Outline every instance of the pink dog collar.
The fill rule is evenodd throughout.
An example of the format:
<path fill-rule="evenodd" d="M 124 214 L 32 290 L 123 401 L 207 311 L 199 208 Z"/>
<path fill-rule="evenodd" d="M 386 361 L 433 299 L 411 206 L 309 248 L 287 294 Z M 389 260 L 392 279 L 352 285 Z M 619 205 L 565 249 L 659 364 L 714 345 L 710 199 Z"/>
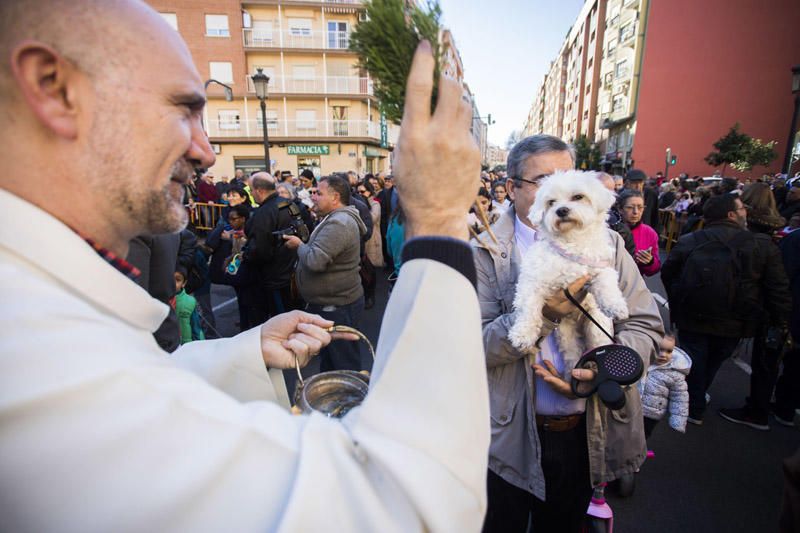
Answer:
<path fill-rule="evenodd" d="M 546 242 L 557 254 L 570 261 L 592 268 L 606 268 L 612 266 L 611 261 L 605 260 L 593 260 L 581 255 L 572 253 L 562 246 L 556 243 L 555 241 L 542 238 L 538 230 L 535 234 L 535 240 Z"/>

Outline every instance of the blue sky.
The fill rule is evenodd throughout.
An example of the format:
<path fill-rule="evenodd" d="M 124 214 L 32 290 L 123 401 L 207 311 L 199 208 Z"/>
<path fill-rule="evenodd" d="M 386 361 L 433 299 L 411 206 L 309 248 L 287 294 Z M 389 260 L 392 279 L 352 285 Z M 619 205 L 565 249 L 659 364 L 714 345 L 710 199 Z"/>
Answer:
<path fill-rule="evenodd" d="M 491 113 L 496 123 L 489 127 L 489 141 L 503 147 L 511 131 L 522 128 L 535 93 L 583 4 L 583 0 L 439 0 L 443 13 L 443 23 L 453 33 L 465 70 L 465 79 L 474 94 L 481 116 Z"/>

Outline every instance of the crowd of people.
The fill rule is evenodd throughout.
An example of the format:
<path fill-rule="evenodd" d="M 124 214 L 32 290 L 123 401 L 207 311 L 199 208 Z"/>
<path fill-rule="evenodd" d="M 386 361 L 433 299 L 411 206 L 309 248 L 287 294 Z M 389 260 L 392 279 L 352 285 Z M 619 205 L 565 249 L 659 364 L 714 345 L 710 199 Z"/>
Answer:
<path fill-rule="evenodd" d="M 617 267 L 632 315 L 614 325 L 618 336 L 635 346 L 649 367 L 646 376 L 631 393 L 642 397 L 630 403 L 640 424 L 618 425 L 598 417 L 603 408 L 572 398 L 552 382 L 568 379 L 554 334 L 548 334 L 533 366 L 507 343 L 507 329 L 512 317 L 518 259 L 536 237 L 527 216 L 543 177 L 574 166 L 572 148 L 559 139 L 542 135 L 522 140 L 510 153 L 507 170 L 482 171 L 475 200 L 464 221 L 473 239 L 488 373 L 493 436 L 489 454 L 488 488 L 489 504 L 484 531 L 523 531 L 532 515 L 540 529 L 565 531 L 578 529 L 593 489 L 600 483 L 632 477 L 646 456 L 642 439 L 650 437 L 659 420 L 668 415 L 671 428 L 685 432 L 687 422 L 701 426 L 707 402 L 707 392 L 722 362 L 732 354 L 743 337 L 753 338 L 752 390 L 745 407 L 719 410 L 727 420 L 766 430 L 770 411 L 778 423 L 791 425 L 795 408 L 800 405 L 791 385 L 797 382 L 796 347 L 783 359 L 790 337 L 785 327 L 790 313 L 786 269 L 792 269 L 795 238 L 787 239 L 782 258 L 777 244 L 797 228 L 782 215 L 799 219 L 800 181 L 767 176 L 755 181 L 723 178 L 704 181 L 682 175 L 670 181 L 633 168 L 621 176 L 597 171 L 595 175 L 618 199 L 608 213 L 607 226 L 619 235 Z M 393 279 L 402 265 L 403 211 L 389 176 L 343 172 L 317 179 L 306 169 L 296 178 L 289 172 L 260 173 L 217 182 L 221 202 L 233 206 L 206 239 L 215 283 L 233 284 L 239 299 L 241 328 L 245 329 L 287 309 L 303 308 L 340 323 L 358 327 L 364 307 L 364 294 L 371 308 L 375 297 L 375 275 L 382 266 Z M 280 288 L 242 284 L 224 273 L 232 252 L 230 242 L 240 240 L 244 270 L 259 264 L 255 251 L 263 241 L 286 256 L 278 271 L 263 271 L 257 277 L 283 281 Z M 672 212 L 683 236 L 665 260 L 663 276 L 672 314 L 665 333 L 651 295 L 641 280 L 662 271 L 663 223 Z M 303 374 L 335 369 L 357 369 L 364 365 L 348 342 L 333 342 Z M 287 234 L 265 241 L 293 224 L 291 217 L 259 217 L 258 212 L 280 213 L 280 206 L 294 206 L 311 239 Z M 607 450 L 608 434 L 622 431 L 627 446 Z M 269 303 L 260 313 L 246 310 L 260 299 Z M 204 199 L 199 194 L 208 174 L 197 179 L 198 202 Z M 736 264 L 726 275 L 716 264 Z M 708 287 L 708 276 L 716 278 L 717 285 Z M 324 230 L 339 217 L 335 230 Z M 706 240 L 723 244 L 704 247 Z M 349 235 L 349 245 L 337 244 Z"/>
<path fill-rule="evenodd" d="M 518 259 L 536 237 L 527 216 L 542 178 L 575 165 L 571 147 L 559 139 L 542 135 L 522 140 L 510 153 L 507 170 L 482 171 L 474 202 L 463 220 L 473 239 L 488 373 L 493 436 L 489 454 L 488 488 L 489 504 L 484 531 L 522 531 L 532 515 L 543 530 L 577 530 L 594 487 L 603 482 L 631 478 L 644 460 L 643 438 L 649 438 L 660 419 L 668 415 L 671 428 L 685 432 L 686 422 L 702 425 L 710 386 L 722 362 L 733 354 L 743 338 L 753 338 L 751 392 L 744 407 L 720 409 L 721 417 L 765 431 L 770 412 L 778 423 L 791 425 L 798 399 L 791 384 L 797 382 L 797 353 L 786 328 L 791 306 L 787 278 L 795 275 L 796 238 L 786 239 L 782 256 L 777 245 L 797 228 L 800 217 L 800 180 L 767 175 L 755 181 L 720 178 L 706 181 L 681 175 L 669 181 L 633 168 L 622 176 L 596 171 L 595 176 L 616 195 L 616 203 L 608 212 L 607 227 L 619 236 L 617 266 L 632 316 L 615 324 L 616 334 L 636 346 L 649 368 L 645 378 L 630 393 L 642 396 L 631 403 L 641 424 L 620 426 L 598 417 L 602 408 L 571 397 L 552 384 L 567 377 L 554 334 L 547 334 L 533 367 L 507 343 L 507 329 L 512 317 Z M 204 173 L 187 192 L 188 201 L 223 202 L 223 215 L 200 248 L 210 253 L 211 281 L 234 286 L 239 301 L 241 329 L 246 329 L 288 309 L 303 308 L 341 324 L 359 327 L 362 312 L 374 305 L 376 281 L 382 267 L 392 280 L 400 270 L 403 244 L 403 211 L 390 176 L 341 172 L 319 179 L 306 169 L 296 179 L 291 172 L 242 174 L 213 183 Z M 663 228 L 670 212 L 682 236 L 664 262 L 662 276 L 672 310 L 665 334 L 651 296 L 641 280 L 662 271 Z M 352 344 L 343 341 L 331 343 L 303 375 L 334 369 L 358 369 L 364 366 Z M 596 455 L 615 431 L 625 431 L 625 446 Z M 230 257 L 241 254 L 238 274 L 230 275 Z M 270 285 L 257 286 L 255 279 L 269 280 Z M 734 264 L 726 274 L 719 264 Z M 306 233 L 295 231 L 302 223 Z"/>

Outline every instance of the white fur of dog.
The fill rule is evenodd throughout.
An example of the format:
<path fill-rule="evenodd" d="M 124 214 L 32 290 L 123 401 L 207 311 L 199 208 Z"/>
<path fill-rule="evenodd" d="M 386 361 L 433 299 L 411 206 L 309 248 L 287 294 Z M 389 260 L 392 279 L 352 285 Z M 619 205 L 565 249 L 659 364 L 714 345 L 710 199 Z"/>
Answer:
<path fill-rule="evenodd" d="M 613 336 L 613 319 L 625 319 L 628 315 L 627 304 L 618 286 L 618 275 L 614 268 L 615 250 L 606 222 L 608 211 L 615 201 L 615 195 L 604 187 L 594 172 L 566 171 L 556 173 L 545 179 L 536 194 L 536 198 L 528 217 L 537 230 L 537 239 L 523 257 L 514 300 L 515 320 L 507 337 L 518 350 L 529 352 L 534 349 L 542 328 L 544 301 L 568 286 L 577 279 L 587 274 L 591 276 L 582 306 Z M 558 344 L 565 361 L 565 374 L 569 373 L 584 351 L 612 342 L 577 310 L 562 319 L 557 331 Z"/>

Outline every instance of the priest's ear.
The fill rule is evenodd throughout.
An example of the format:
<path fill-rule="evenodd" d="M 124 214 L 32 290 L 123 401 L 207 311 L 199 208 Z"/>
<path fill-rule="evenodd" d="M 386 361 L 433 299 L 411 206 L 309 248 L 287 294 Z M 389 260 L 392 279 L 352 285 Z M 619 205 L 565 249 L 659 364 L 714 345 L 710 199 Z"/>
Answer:
<path fill-rule="evenodd" d="M 12 81 L 11 91 L 16 91 L 18 98 L 30 112 L 33 119 L 52 135 L 67 139 L 75 139 L 78 134 L 81 90 L 88 85 L 88 77 L 83 73 L 70 61 L 49 45 L 33 40 L 26 40 L 15 47 L 11 53 L 10 66 Z"/>

